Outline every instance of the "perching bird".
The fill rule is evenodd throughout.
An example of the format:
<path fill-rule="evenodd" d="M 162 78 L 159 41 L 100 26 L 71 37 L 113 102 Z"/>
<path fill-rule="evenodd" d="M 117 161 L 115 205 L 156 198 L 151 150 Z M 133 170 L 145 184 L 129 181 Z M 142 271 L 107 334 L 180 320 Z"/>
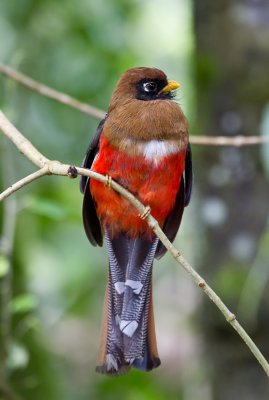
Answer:
<path fill-rule="evenodd" d="M 121 76 L 113 93 L 107 115 L 101 122 L 84 158 L 83 166 L 112 178 L 136 196 L 145 206 L 149 206 L 152 214 L 157 220 L 169 239 L 173 241 L 179 228 L 184 208 L 189 203 L 192 184 L 192 172 L 191 155 L 188 137 L 188 124 L 180 107 L 173 99 L 173 91 L 180 86 L 177 82 L 168 80 L 165 74 L 160 69 L 139 67 L 128 70 Z M 81 177 L 81 190 L 84 194 L 83 207 L 83 220 L 86 233 L 92 244 L 102 246 L 104 236 L 109 256 L 109 265 L 108 280 L 105 298 L 100 349 L 97 368 L 98 372 L 117 375 L 126 372 L 132 367 L 148 371 L 160 365 L 156 342 L 152 298 L 152 269 L 154 257 L 159 258 L 166 252 L 166 248 L 152 232 L 145 221 L 138 214 L 137 209 L 118 193 L 94 179 Z"/>

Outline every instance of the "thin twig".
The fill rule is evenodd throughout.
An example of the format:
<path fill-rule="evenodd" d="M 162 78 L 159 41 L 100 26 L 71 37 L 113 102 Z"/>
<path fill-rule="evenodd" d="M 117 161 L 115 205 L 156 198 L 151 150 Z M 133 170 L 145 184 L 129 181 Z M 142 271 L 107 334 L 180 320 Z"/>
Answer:
<path fill-rule="evenodd" d="M 148 224 L 167 249 L 177 261 L 192 278 L 196 285 L 204 291 L 206 295 L 210 298 L 219 309 L 227 320 L 238 333 L 249 348 L 260 364 L 269 378 L 269 364 L 255 344 L 237 320 L 235 315 L 230 311 L 219 297 L 205 281 L 192 267 L 168 239 L 160 227 L 157 221 L 149 214 L 146 218 Z M 25 149 L 25 141 L 18 141 L 15 137 L 19 132 L 15 129 L 10 129 L 11 123 L 7 124 L 6 122 L 6 118 L 3 113 L 0 113 L 0 128 L 17 146 L 19 150 L 23 150 L 24 154 L 36 165 L 39 166 L 40 162 L 40 154 L 31 143 L 29 150 Z M 137 209 L 140 215 L 141 215 L 147 212 L 147 208 L 137 199 L 130 193 L 116 182 L 111 181 L 111 187 L 131 202 Z M 56 161 L 52 161 L 48 160 L 47 165 L 49 173 L 56 175 L 64 175 L 68 176 L 70 172 L 70 165 L 62 164 Z M 75 167 L 80 175 L 89 176 L 105 184 L 107 180 L 105 176 L 83 168 Z M 19 137 L 24 137 L 20 132 Z"/>
<path fill-rule="evenodd" d="M 86 103 L 81 102 L 78 100 L 66 94 L 51 88 L 34 80 L 27 76 L 7 66 L 0 63 L 0 72 L 18 82 L 28 88 L 42 95 L 52 99 L 69 106 L 89 115 L 98 119 L 103 119 L 105 112 Z"/>
<path fill-rule="evenodd" d="M 200 145 L 227 146 L 232 146 L 239 147 L 247 145 L 255 145 L 260 144 L 269 143 L 269 135 L 265 136 L 244 136 L 240 135 L 232 137 L 224 136 L 216 136 L 218 137 L 210 136 L 202 136 L 198 135 L 200 136 L 191 136 L 189 141 L 193 144 Z"/>
<path fill-rule="evenodd" d="M 7 66 L 0 63 L 0 72 L 30 89 L 42 95 L 64 104 L 81 112 L 101 120 L 106 115 L 105 111 L 94 107 L 86 103 L 84 103 L 62 92 L 56 90 L 36 81 L 29 77 Z M 197 145 L 224 146 L 234 146 L 238 147 L 248 145 L 254 145 L 266 143 L 269 143 L 269 136 L 243 136 L 241 135 L 232 137 L 226 136 L 206 136 L 190 135 L 190 143 Z"/>
<path fill-rule="evenodd" d="M 0 128 L 5 134 L 15 145 L 20 151 L 23 154 L 31 161 L 36 165 L 41 168 L 50 161 L 38 151 L 32 144 L 29 140 L 25 138 L 5 116 L 0 110 L 0 119 L 1 123 Z"/>

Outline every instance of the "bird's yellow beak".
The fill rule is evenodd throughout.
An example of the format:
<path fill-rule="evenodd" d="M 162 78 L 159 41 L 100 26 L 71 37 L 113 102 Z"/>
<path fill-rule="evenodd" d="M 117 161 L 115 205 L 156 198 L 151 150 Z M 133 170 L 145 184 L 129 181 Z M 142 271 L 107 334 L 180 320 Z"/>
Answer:
<path fill-rule="evenodd" d="M 159 92 L 159 94 L 163 93 L 167 93 L 173 90 L 175 90 L 179 88 L 180 86 L 181 85 L 177 82 L 172 80 L 168 80 L 168 84 Z"/>

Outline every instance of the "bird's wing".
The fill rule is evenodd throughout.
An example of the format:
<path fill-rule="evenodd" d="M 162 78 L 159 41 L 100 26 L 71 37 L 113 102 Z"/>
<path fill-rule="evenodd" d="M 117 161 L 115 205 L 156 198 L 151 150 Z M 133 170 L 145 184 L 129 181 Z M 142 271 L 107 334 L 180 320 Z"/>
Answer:
<path fill-rule="evenodd" d="M 80 182 L 80 191 L 84 194 L 82 212 L 84 228 L 88 238 L 91 243 L 95 246 L 97 245 L 102 246 L 103 241 L 102 236 L 102 232 L 99 220 L 97 216 L 95 205 L 94 201 L 91 195 L 89 188 L 90 178 L 88 177 L 82 176 Z M 99 123 L 96 132 L 88 148 L 82 164 L 82 168 L 91 168 L 93 162 L 95 157 L 98 152 L 99 148 L 99 142 L 103 127 L 106 117 Z"/>
<path fill-rule="evenodd" d="M 188 144 L 186 154 L 185 166 L 184 177 L 185 186 L 184 193 L 185 199 L 184 203 L 185 207 L 189 204 L 191 196 L 192 190 L 193 181 L 192 162 L 192 156 L 190 144 Z"/>
<path fill-rule="evenodd" d="M 91 168 L 93 162 L 95 157 L 98 152 L 99 148 L 99 142 L 103 127 L 107 116 L 101 120 L 96 130 L 96 132 L 92 140 L 89 145 L 86 153 L 82 163 L 82 167 L 85 168 Z M 80 189 L 82 193 L 84 193 L 85 187 L 88 179 L 89 178 L 85 176 L 81 176 L 80 183 Z"/>
<path fill-rule="evenodd" d="M 183 213 L 185 207 L 189 204 L 192 190 L 193 175 L 192 170 L 192 164 L 191 149 L 188 143 L 186 154 L 185 164 L 185 168 L 184 173 L 181 179 L 179 190 L 177 194 L 175 203 L 174 207 L 168 216 L 163 226 L 163 230 L 166 235 L 171 242 L 174 240 L 180 225 Z M 155 258 L 159 259 L 165 254 L 167 250 L 163 244 L 159 241 L 155 255 Z"/>

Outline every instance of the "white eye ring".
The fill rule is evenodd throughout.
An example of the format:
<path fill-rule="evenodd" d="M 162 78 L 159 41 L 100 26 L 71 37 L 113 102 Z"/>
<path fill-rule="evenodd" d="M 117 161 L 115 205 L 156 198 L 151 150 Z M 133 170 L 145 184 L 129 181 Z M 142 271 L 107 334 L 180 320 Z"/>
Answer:
<path fill-rule="evenodd" d="M 156 91 L 157 87 L 157 83 L 155 82 L 147 82 L 143 84 L 143 90 L 147 92 L 152 92 Z"/>

